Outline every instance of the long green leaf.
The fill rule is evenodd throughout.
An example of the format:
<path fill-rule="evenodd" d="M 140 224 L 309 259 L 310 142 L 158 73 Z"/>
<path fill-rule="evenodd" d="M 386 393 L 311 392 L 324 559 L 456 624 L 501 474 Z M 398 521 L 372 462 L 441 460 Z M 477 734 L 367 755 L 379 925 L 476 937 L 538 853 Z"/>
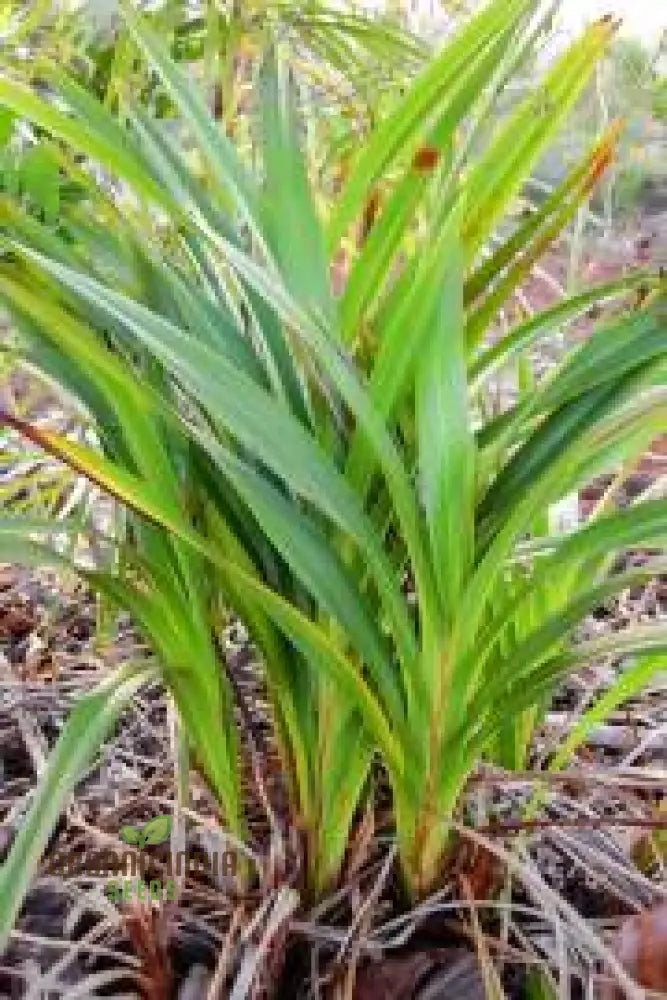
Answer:
<path fill-rule="evenodd" d="M 92 693 L 81 698 L 71 713 L 49 760 L 48 767 L 39 782 L 27 817 L 17 833 L 8 856 L 0 871 L 0 950 L 6 947 L 11 931 L 52 830 L 68 799 L 120 714 L 128 705 L 139 689 L 155 676 L 155 670 L 146 666 L 125 666 L 108 678 Z"/>

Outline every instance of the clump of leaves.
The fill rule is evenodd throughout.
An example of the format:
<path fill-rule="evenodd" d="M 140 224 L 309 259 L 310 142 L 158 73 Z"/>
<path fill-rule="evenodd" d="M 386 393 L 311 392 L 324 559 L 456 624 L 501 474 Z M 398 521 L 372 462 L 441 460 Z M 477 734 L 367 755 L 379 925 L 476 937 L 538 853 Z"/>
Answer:
<path fill-rule="evenodd" d="M 503 330 L 497 317 L 546 248 L 567 225 L 613 158 L 618 129 L 614 125 L 538 210 L 517 220 L 514 204 L 538 159 L 572 109 L 615 32 L 610 18 L 592 25 L 548 70 L 539 87 L 490 128 L 496 98 L 541 39 L 549 20 L 532 0 L 493 0 L 456 33 L 358 148 L 339 193 L 318 192 L 326 217 L 318 212 L 301 143 L 297 86 L 277 46 L 269 47 L 257 85 L 260 169 L 252 171 L 218 125 L 196 87 L 147 25 L 122 3 L 129 35 L 180 115 L 187 139 L 139 106 L 127 105 L 120 120 L 55 66 L 45 68 L 57 105 L 6 74 L 0 78 L 0 100 L 50 133 L 54 143 L 102 165 L 116 180 L 116 195 L 90 180 L 87 211 L 72 206 L 62 221 L 70 241 L 32 224 L 11 198 L 0 203 L 9 258 L 0 267 L 0 294 L 15 323 L 27 358 L 76 405 L 95 435 L 83 444 L 5 412 L 6 423 L 116 499 L 125 514 L 112 567 L 79 568 L 93 586 L 130 611 L 147 636 L 182 719 L 194 760 L 209 783 L 228 829 L 240 840 L 249 836 L 233 686 L 216 637 L 230 607 L 241 617 L 259 651 L 293 819 L 305 831 L 306 893 L 317 897 L 337 878 L 373 757 L 379 754 L 391 782 L 397 839 L 407 888 L 419 896 L 438 883 L 468 777 L 508 724 L 540 709 L 560 676 L 601 655 L 642 657 L 667 650 L 667 631 L 660 624 L 577 643 L 574 628 L 595 604 L 660 568 L 658 560 L 620 574 L 608 572 L 616 554 L 635 544 L 659 549 L 667 536 L 667 505 L 656 499 L 600 515 L 570 536 L 547 537 L 541 527 L 546 509 L 596 474 L 633 459 L 664 427 L 667 405 L 664 289 L 653 275 L 634 275 L 581 293 Z M 0 932 L 7 934 L 60 804 L 144 675 L 128 667 L 80 705 L 65 731 L 0 878 Z M 623 307 L 529 391 L 489 413 L 484 396 L 492 376 L 594 304 L 614 299 Z M 10 520 L 0 530 L 2 552 L 41 561 L 53 553 L 48 538 L 68 526 Z M 329 268 L 344 247 L 348 278 L 340 298 L 332 294 Z M 360 241 L 355 237 L 376 194 L 376 210 Z M 415 582 L 410 606 L 401 591 L 407 575 Z M 192 141 L 206 171 L 192 168 Z"/>

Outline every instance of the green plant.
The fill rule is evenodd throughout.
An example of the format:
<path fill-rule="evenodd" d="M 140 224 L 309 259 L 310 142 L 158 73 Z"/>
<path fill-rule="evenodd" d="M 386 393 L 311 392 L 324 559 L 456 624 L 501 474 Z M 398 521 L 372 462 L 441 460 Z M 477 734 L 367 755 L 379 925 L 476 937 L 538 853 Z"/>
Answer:
<path fill-rule="evenodd" d="M 61 389 L 90 431 L 84 444 L 5 412 L 6 424 L 117 499 L 125 514 L 111 567 L 79 568 L 92 585 L 129 610 L 150 640 L 189 737 L 192 754 L 216 795 L 224 822 L 241 839 L 247 835 L 233 691 L 217 637 L 229 608 L 244 620 L 259 650 L 293 814 L 306 830 L 307 893 L 319 895 L 337 876 L 374 753 L 379 753 L 392 784 L 398 842 L 408 889 L 417 896 L 436 885 L 468 777 L 505 722 L 540 704 L 559 677 L 593 657 L 665 649 L 667 634 L 659 625 L 581 644 L 573 641 L 574 627 L 598 601 L 656 570 L 654 565 L 610 575 L 610 558 L 630 546 L 664 544 L 667 508 L 658 500 L 600 517 L 569 537 L 545 538 L 539 526 L 547 506 L 643 447 L 665 424 L 664 291 L 651 275 L 637 275 L 585 292 L 499 332 L 496 319 L 543 251 L 569 222 L 613 156 L 615 127 L 537 211 L 503 231 L 524 182 L 577 99 L 615 30 L 607 18 L 591 27 L 479 148 L 494 101 L 544 31 L 533 0 L 494 0 L 455 35 L 359 147 L 342 192 L 328 197 L 325 226 L 317 213 L 298 137 L 297 89 L 278 52 L 268 50 L 259 82 L 261 169 L 251 172 L 211 116 L 197 89 L 151 30 L 123 4 L 128 29 L 196 143 L 198 162 L 186 161 L 177 137 L 141 107 L 125 106 L 120 120 L 54 65 L 41 67 L 58 104 L 5 73 L 0 80 L 0 102 L 39 126 L 68 164 L 87 156 L 122 182 L 111 194 L 76 166 L 89 200 L 68 208 L 55 230 L 29 217 L 12 198 L 0 202 L 3 233 L 0 290 L 27 359 Z M 610 299 L 625 306 L 549 376 L 498 415 L 487 414 L 485 386 L 495 372 L 525 355 L 538 340 L 598 302 Z M 73 766 L 46 774 L 0 877 L 0 931 L 7 933 L 56 813 L 81 768 L 79 743 Z M 68 524 L 7 518 L 0 527 L 3 558 L 47 559 L 49 534 L 67 532 Z M 88 752 L 108 728 L 112 704 L 102 693 L 84 704 Z M 343 239 L 348 247 L 350 274 L 339 300 L 330 291 L 329 266 Z M 134 688 L 112 681 L 116 713 Z M 72 744 L 68 728 L 55 752 L 61 764 Z M 415 601 L 403 599 L 406 577 Z"/>

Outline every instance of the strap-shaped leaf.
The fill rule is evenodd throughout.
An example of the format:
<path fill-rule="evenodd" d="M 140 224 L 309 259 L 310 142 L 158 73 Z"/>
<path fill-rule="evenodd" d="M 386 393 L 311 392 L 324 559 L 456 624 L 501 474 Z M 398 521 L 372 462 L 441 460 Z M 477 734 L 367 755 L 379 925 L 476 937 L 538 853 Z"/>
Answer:
<path fill-rule="evenodd" d="M 154 669 L 146 666 L 125 666 L 108 678 L 91 694 L 81 698 L 72 712 L 49 759 L 48 766 L 38 785 L 26 819 L 17 833 L 8 856 L 0 871 L 0 947 L 4 948 L 52 830 L 71 793 L 96 754 L 117 718 L 140 688 L 154 676 Z"/>
<path fill-rule="evenodd" d="M 329 284 L 323 234 L 310 191 L 304 158 L 299 145 L 294 81 L 290 79 L 287 67 L 272 47 L 265 58 L 260 77 L 262 139 L 265 176 L 261 210 L 265 234 L 287 286 L 296 301 L 306 309 L 322 317 L 330 326 L 333 318 L 333 304 Z M 288 229 L 283 223 L 287 216 L 292 222 Z"/>
<path fill-rule="evenodd" d="M 667 671 L 667 654 L 653 656 L 638 656 L 636 662 L 624 669 L 616 681 L 577 719 L 575 724 L 557 750 L 549 764 L 549 771 L 557 771 L 565 767 L 576 751 L 586 740 L 595 727 L 604 723 L 616 709 L 639 694 L 655 677 Z"/>
<path fill-rule="evenodd" d="M 442 263 L 444 280 L 428 338 L 418 362 L 416 378 L 416 407 L 419 461 L 419 479 L 429 530 L 434 564 L 443 610 L 444 622 L 451 625 L 471 568 L 474 552 L 475 447 L 468 404 L 463 308 L 463 255 L 456 218 L 451 224 Z"/>

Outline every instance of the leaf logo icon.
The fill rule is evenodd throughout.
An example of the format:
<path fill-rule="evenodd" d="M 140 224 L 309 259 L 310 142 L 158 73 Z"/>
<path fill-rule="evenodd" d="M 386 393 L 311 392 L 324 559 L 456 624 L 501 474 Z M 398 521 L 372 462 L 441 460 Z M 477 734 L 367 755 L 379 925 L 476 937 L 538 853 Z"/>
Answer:
<path fill-rule="evenodd" d="M 171 833 L 172 821 L 171 815 L 165 814 L 153 817 L 142 827 L 127 825 L 121 827 L 119 833 L 122 840 L 129 845 L 137 846 L 141 849 L 147 845 L 159 845 L 168 839 Z"/>
<path fill-rule="evenodd" d="M 129 845 L 139 845 L 140 843 L 142 833 L 141 829 L 130 825 L 121 826 L 119 833 L 122 840 Z"/>
<path fill-rule="evenodd" d="M 159 815 L 154 817 L 145 824 L 142 831 L 143 842 L 141 846 L 147 845 L 157 845 L 167 840 L 170 836 L 172 823 L 172 818 L 170 814 Z"/>

